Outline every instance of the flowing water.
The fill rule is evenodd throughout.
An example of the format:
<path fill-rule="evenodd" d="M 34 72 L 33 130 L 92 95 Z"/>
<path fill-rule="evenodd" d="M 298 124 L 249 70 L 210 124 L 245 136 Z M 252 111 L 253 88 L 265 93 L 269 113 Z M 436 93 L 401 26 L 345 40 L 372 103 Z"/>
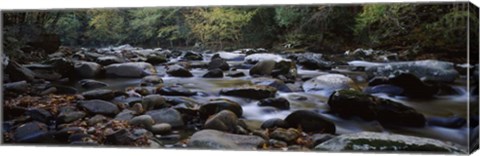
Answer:
<path fill-rule="evenodd" d="M 237 87 L 252 83 L 247 69 L 236 69 L 243 72 L 248 76 L 237 78 L 226 77 L 222 78 L 202 78 L 202 75 L 206 73 L 207 69 L 192 69 L 191 71 L 194 77 L 188 78 L 181 78 L 168 76 L 163 72 L 159 72 L 163 79 L 165 86 L 174 85 L 179 85 L 199 93 L 198 95 L 191 97 L 201 104 L 213 98 L 226 98 L 235 101 L 242 105 L 244 113 L 242 118 L 251 121 L 259 122 L 273 118 L 284 118 L 292 112 L 296 110 L 303 109 L 314 110 L 329 120 L 335 123 L 337 130 L 337 134 L 350 133 L 363 131 L 390 132 L 437 139 L 452 142 L 466 147 L 468 138 L 468 127 L 464 126 L 460 128 L 446 128 L 428 125 L 422 128 L 397 127 L 393 128 L 384 128 L 376 121 L 366 121 L 358 118 L 344 119 L 328 113 L 329 107 L 327 104 L 328 97 L 322 93 L 308 92 L 278 92 L 277 97 L 283 97 L 289 100 L 290 104 L 290 110 L 279 110 L 269 107 L 261 107 L 257 106 L 257 100 L 246 99 L 219 95 L 219 91 L 223 88 Z M 456 116 L 468 119 L 467 115 L 468 109 L 467 105 L 468 93 L 466 86 L 466 78 L 462 77 L 453 85 L 454 88 L 462 93 L 461 95 L 434 97 L 436 98 L 425 100 L 416 100 L 403 97 L 394 97 L 383 94 L 373 94 L 376 96 L 396 101 L 413 108 L 427 117 L 447 117 Z M 97 80 L 110 84 L 109 88 L 116 89 L 125 89 L 126 87 L 139 86 L 141 79 L 129 79 L 107 78 Z M 361 89 L 365 87 L 368 80 L 363 72 L 350 71 L 346 68 L 338 68 L 333 70 L 339 73 L 345 74 L 354 80 L 357 86 Z M 302 77 L 313 77 L 329 73 L 315 70 L 305 70 L 298 66 L 298 74 Z M 244 63 L 242 61 L 229 61 L 228 63 L 232 66 Z M 211 56 L 206 54 L 203 61 L 208 63 Z M 158 71 L 165 71 L 165 66 L 156 66 Z M 178 62 L 178 59 L 173 59 L 170 63 Z M 80 88 L 77 84 L 76 88 Z"/>

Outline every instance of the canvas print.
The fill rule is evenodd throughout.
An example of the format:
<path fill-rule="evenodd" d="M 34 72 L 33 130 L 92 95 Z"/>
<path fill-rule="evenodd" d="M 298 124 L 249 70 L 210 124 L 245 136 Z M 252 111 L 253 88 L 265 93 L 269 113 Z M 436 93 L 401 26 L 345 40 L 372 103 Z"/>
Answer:
<path fill-rule="evenodd" d="M 78 146 L 132 148 L 286 151 L 331 152 L 373 152 L 467 154 L 478 149 L 479 115 L 478 106 L 479 8 L 468 2 L 444 2 L 440 3 L 397 3 L 219 6 L 67 9 L 53 10 L 2 10 L 2 107 L 2 145 Z"/>

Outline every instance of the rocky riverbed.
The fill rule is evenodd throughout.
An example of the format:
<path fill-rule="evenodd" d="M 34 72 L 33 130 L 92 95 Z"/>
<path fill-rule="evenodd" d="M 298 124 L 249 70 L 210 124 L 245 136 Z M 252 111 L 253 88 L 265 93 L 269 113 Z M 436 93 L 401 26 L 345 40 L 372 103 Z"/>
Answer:
<path fill-rule="evenodd" d="M 470 148 L 468 142 L 478 142 L 478 136 L 473 135 L 478 129 L 478 105 L 468 105 L 469 100 L 473 103 L 478 103 L 478 65 L 462 65 L 436 60 L 409 60 L 390 52 L 359 49 L 339 55 L 326 55 L 308 52 L 303 53 L 269 52 L 264 49 L 243 49 L 235 51 L 206 51 L 202 52 L 160 49 L 147 49 L 125 45 L 119 47 L 97 48 L 64 48 L 60 51 L 52 54 L 42 62 L 20 64 L 4 56 L 3 65 L 3 142 L 10 144 L 30 144 L 140 147 L 163 148 L 187 148 L 249 150 L 354 151 L 365 150 L 466 153 Z M 465 73 L 471 69 L 470 77 Z"/>

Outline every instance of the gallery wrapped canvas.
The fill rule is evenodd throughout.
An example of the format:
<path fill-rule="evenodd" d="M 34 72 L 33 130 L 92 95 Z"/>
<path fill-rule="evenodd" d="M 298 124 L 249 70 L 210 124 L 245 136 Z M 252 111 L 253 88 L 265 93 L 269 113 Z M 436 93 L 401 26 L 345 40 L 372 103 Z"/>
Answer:
<path fill-rule="evenodd" d="M 478 102 L 479 78 L 479 8 L 468 2 L 431 2 L 427 3 L 385 3 L 215 6 L 182 6 L 160 7 L 24 10 L 2 10 L 2 145 L 30 145 L 172 149 L 193 149 L 259 151 L 429 153 L 452 154 L 469 154 L 478 149 L 479 117 Z"/>

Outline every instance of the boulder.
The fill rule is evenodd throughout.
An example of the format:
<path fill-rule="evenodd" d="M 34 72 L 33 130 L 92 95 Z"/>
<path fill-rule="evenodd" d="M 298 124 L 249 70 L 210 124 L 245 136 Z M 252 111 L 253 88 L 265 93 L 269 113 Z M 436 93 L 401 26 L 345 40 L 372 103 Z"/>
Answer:
<path fill-rule="evenodd" d="M 74 68 L 75 66 L 75 71 L 80 77 L 85 78 L 93 78 L 97 77 L 101 74 L 102 70 L 102 66 L 101 65 L 94 62 L 88 62 L 83 61 L 75 63 Z"/>
<path fill-rule="evenodd" d="M 190 71 L 179 65 L 172 65 L 174 66 L 169 66 L 167 72 L 170 76 L 181 77 L 193 77 L 193 75 Z"/>
<path fill-rule="evenodd" d="M 88 100 L 84 101 L 80 101 L 78 104 L 78 106 L 86 110 L 90 113 L 95 114 L 100 114 L 112 116 L 117 114 L 119 112 L 119 108 L 114 104 L 103 100 Z"/>
<path fill-rule="evenodd" d="M 218 130 L 220 131 L 233 133 L 237 131 L 238 119 L 236 115 L 232 112 L 228 110 L 223 110 L 218 113 L 214 115 L 207 120 L 204 125 L 204 129 L 211 129 Z"/>
<path fill-rule="evenodd" d="M 220 92 L 220 94 L 230 96 L 234 96 L 238 97 L 254 99 L 258 100 L 271 97 L 274 97 L 277 91 L 278 90 L 272 87 L 268 86 L 255 85 L 257 86 L 245 86 L 238 88 L 234 88 L 222 89 Z"/>
<path fill-rule="evenodd" d="M 143 78 L 142 79 L 142 80 L 140 84 L 142 85 L 140 86 L 154 86 L 159 84 L 163 84 L 163 79 L 161 77 L 154 75 L 149 75 L 151 76 L 147 76 Z"/>
<path fill-rule="evenodd" d="M 229 70 L 230 67 L 226 60 L 223 59 L 219 57 L 215 57 L 215 55 L 211 60 L 208 65 L 208 69 L 210 70 L 215 69 L 220 69 L 224 71 Z"/>
<path fill-rule="evenodd" d="M 103 56 L 96 58 L 95 62 L 103 66 L 107 66 L 113 64 L 122 63 L 126 62 L 124 60 L 116 56 Z"/>
<path fill-rule="evenodd" d="M 248 135 L 240 135 L 227 133 L 215 130 L 202 130 L 197 132 L 192 135 L 187 144 L 188 146 L 193 148 L 212 149 L 219 149 L 223 150 L 227 149 L 240 150 L 250 150 L 255 149 L 265 144 L 265 140 L 258 136 Z"/>
<path fill-rule="evenodd" d="M 252 76 L 269 76 L 271 75 L 276 63 L 275 61 L 271 60 L 265 60 L 257 63 L 249 70 L 249 74 Z"/>
<path fill-rule="evenodd" d="M 34 72 L 27 68 L 22 66 L 15 61 L 14 60 L 10 60 L 7 65 L 4 74 L 8 74 L 11 81 L 21 81 L 25 80 L 30 82 L 34 80 L 35 74 Z"/>
<path fill-rule="evenodd" d="M 118 63 L 109 65 L 105 67 L 106 74 L 109 76 L 115 77 L 136 78 L 141 78 L 145 76 L 155 74 L 156 72 L 155 68 L 151 64 L 143 62 L 130 62 L 128 63 Z"/>
<path fill-rule="evenodd" d="M 328 96 L 332 94 L 334 91 L 344 89 L 349 89 L 354 87 L 354 83 L 352 79 L 346 76 L 339 74 L 327 74 L 325 75 L 321 75 L 311 79 L 307 81 L 302 85 L 305 92 L 317 92 L 324 96 Z"/>
<path fill-rule="evenodd" d="M 162 95 L 171 96 L 192 96 L 197 95 L 197 92 L 192 91 L 188 89 L 184 88 L 181 86 L 170 86 L 168 87 L 162 87 L 157 89 L 157 92 Z"/>
<path fill-rule="evenodd" d="M 377 99 L 370 95 L 361 92 L 349 90 L 340 90 L 333 93 L 329 98 L 327 102 L 332 112 L 336 113 L 342 117 L 348 118 L 353 116 L 357 116 L 362 118 L 366 120 L 373 120 L 377 118 L 376 111 L 377 103 L 378 105 Z"/>
<path fill-rule="evenodd" d="M 151 64 L 155 65 L 168 62 L 167 58 L 165 56 L 161 55 L 151 55 L 147 56 L 147 58 L 146 62 L 147 62 Z"/>
<path fill-rule="evenodd" d="M 151 116 L 147 115 L 142 115 L 134 117 L 128 121 L 129 124 L 133 126 L 139 126 L 137 127 L 147 128 L 147 129 L 151 127 L 155 124 L 155 122 Z"/>
<path fill-rule="evenodd" d="M 213 99 L 207 103 L 201 106 L 200 106 L 199 110 L 200 116 L 201 118 L 206 119 L 210 116 L 215 114 L 223 110 L 228 110 L 234 113 L 237 117 L 241 117 L 243 113 L 243 109 L 242 109 L 241 105 L 233 101 L 226 99 Z"/>
<path fill-rule="evenodd" d="M 200 61 L 198 60 L 203 60 L 203 56 L 200 54 L 190 51 L 189 51 L 185 53 L 183 57 L 184 60 L 189 60 L 193 61 L 195 60 Z"/>
<path fill-rule="evenodd" d="M 148 95 L 142 98 L 142 106 L 145 111 L 147 111 L 160 108 L 165 108 L 169 106 L 168 102 L 167 104 L 165 98 L 160 95 L 156 94 L 152 94 L 154 95 Z"/>
<path fill-rule="evenodd" d="M 422 60 L 420 61 L 412 61 L 389 63 L 378 66 L 372 66 L 366 69 L 367 74 L 369 77 L 380 76 L 390 77 L 398 75 L 404 73 L 409 73 L 414 75 L 424 81 L 446 82 L 449 83 L 454 82 L 459 75 L 458 70 L 455 70 L 453 63 L 435 60 Z"/>
<path fill-rule="evenodd" d="M 220 69 L 216 68 L 216 69 L 209 70 L 206 74 L 203 75 L 204 78 L 223 78 L 223 71 Z"/>
<path fill-rule="evenodd" d="M 271 118 L 273 119 L 269 119 L 263 122 L 261 126 L 262 129 L 271 129 L 279 127 L 280 128 L 288 128 L 288 126 L 286 122 L 282 119 L 276 118 Z"/>
<path fill-rule="evenodd" d="M 270 138 L 284 141 L 288 143 L 293 143 L 291 142 L 297 141 L 295 140 L 301 136 L 301 132 L 293 128 L 286 129 L 282 128 L 277 128 L 272 132 L 270 134 Z"/>
<path fill-rule="evenodd" d="M 57 119 L 57 123 L 61 124 L 62 123 L 69 123 L 80 119 L 86 116 L 86 113 L 82 111 L 75 111 L 71 112 L 63 112 L 58 115 Z"/>
<path fill-rule="evenodd" d="M 42 141 L 46 141 L 44 139 L 49 136 L 48 135 L 49 131 L 48 130 L 48 126 L 45 124 L 38 122 L 32 121 L 34 122 L 29 122 L 21 125 L 16 128 L 13 134 L 13 138 L 15 142 L 22 143 L 37 143 Z"/>
<path fill-rule="evenodd" d="M 218 56 L 223 59 L 229 61 L 243 61 L 245 57 L 245 54 L 236 53 L 232 52 L 217 52 Z"/>
<path fill-rule="evenodd" d="M 442 141 L 437 140 L 428 138 L 423 138 L 419 137 L 394 134 L 371 132 L 361 132 L 357 133 L 345 134 L 338 136 L 316 146 L 314 150 L 327 151 L 390 151 L 429 152 L 445 152 L 461 154 L 467 152 L 451 144 L 448 144 Z"/>
<path fill-rule="evenodd" d="M 290 127 L 295 128 L 299 128 L 299 127 L 305 132 L 310 133 L 308 132 L 319 133 L 326 133 L 335 134 L 335 130 L 336 130 L 334 123 L 331 122 L 327 120 L 319 114 L 312 111 L 304 110 L 297 110 L 288 115 L 285 119 L 285 121 Z"/>
<path fill-rule="evenodd" d="M 170 124 L 166 123 L 159 123 L 161 124 L 156 124 L 151 127 L 151 132 L 155 134 L 167 134 L 171 132 L 172 128 L 172 126 Z"/>
<path fill-rule="evenodd" d="M 15 82 L 7 83 L 3 84 L 4 90 L 6 91 L 10 91 L 20 93 L 24 93 L 28 91 L 29 89 L 30 84 L 25 81 L 17 81 L 19 82 Z"/>
<path fill-rule="evenodd" d="M 170 124 L 173 128 L 179 128 L 184 126 L 184 122 L 180 113 L 176 110 L 172 108 L 163 108 L 163 109 L 147 111 L 145 114 L 151 116 L 155 121 L 155 123 L 166 123 Z"/>

